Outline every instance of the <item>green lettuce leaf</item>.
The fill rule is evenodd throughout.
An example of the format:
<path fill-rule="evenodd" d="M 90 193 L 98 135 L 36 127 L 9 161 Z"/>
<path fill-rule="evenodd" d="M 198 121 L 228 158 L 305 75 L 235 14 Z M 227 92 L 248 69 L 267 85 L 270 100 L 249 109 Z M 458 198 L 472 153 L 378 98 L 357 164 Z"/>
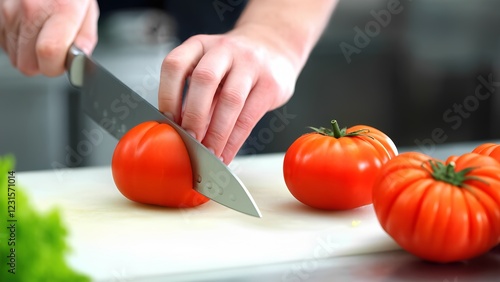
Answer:
<path fill-rule="evenodd" d="M 34 281 L 66 281 L 72 281 L 77 282 L 90 281 L 89 277 L 74 270 L 66 263 L 65 256 L 70 249 L 65 240 L 67 232 L 58 210 L 53 209 L 46 213 L 42 213 L 34 209 L 22 187 L 18 187 L 18 178 L 14 171 L 14 158 L 10 156 L 0 157 L 0 281 Z M 14 190 L 8 190 L 9 177 L 16 176 Z M 16 210 L 11 214 L 14 204 Z M 12 197 L 15 192 L 15 201 Z M 9 175 L 9 171 L 14 173 Z"/>

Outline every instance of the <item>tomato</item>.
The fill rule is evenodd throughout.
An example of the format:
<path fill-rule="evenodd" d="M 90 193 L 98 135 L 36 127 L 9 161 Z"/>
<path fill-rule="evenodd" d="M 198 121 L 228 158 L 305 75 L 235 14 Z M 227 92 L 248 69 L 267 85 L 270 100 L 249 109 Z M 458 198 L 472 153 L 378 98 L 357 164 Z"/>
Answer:
<path fill-rule="evenodd" d="M 460 156 L 451 156 L 445 162 L 437 160 L 418 152 L 401 153 L 384 165 L 373 189 L 373 207 L 382 228 L 405 250 L 425 260 L 443 263 L 470 259 L 486 252 L 500 242 L 500 165 L 492 158 L 473 153 L 467 153 Z"/>
<path fill-rule="evenodd" d="M 314 208 L 332 210 L 342 210 L 351 209 L 372 203 L 372 186 L 382 165 L 397 154 L 396 146 L 388 136 L 373 127 L 361 125 L 340 129 L 335 119 L 332 123 L 332 130 L 323 128 L 318 129 L 314 128 L 315 132 L 303 135 L 293 142 L 286 152 L 283 165 L 284 179 L 289 190 L 294 197 L 304 204 Z"/>
<path fill-rule="evenodd" d="M 476 147 L 472 152 L 488 156 L 492 157 L 498 161 L 500 162 L 500 144 L 489 143 L 485 143 Z"/>
<path fill-rule="evenodd" d="M 153 121 L 149 121 L 140 124 L 128 131 L 119 141 L 114 151 L 111 164 L 113 178 L 117 188 L 126 198 L 140 203 L 172 207 L 192 207 L 200 205 L 208 201 L 207 198 L 193 189 L 193 177 L 190 159 L 183 141 L 176 131 L 169 125 Z"/>

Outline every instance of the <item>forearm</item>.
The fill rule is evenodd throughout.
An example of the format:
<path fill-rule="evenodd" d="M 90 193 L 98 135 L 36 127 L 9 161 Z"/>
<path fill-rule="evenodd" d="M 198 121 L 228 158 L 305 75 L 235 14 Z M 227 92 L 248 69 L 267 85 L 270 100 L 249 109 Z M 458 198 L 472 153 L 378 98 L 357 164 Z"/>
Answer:
<path fill-rule="evenodd" d="M 261 36 L 268 36 L 267 40 L 277 45 L 276 47 L 286 51 L 297 68 L 301 69 L 304 65 L 312 50 L 322 34 L 338 1 L 339 0 L 315 0 L 311 1 L 299 0 L 251 0 L 235 26 L 235 30 L 242 29 L 240 28 L 254 30 Z"/>

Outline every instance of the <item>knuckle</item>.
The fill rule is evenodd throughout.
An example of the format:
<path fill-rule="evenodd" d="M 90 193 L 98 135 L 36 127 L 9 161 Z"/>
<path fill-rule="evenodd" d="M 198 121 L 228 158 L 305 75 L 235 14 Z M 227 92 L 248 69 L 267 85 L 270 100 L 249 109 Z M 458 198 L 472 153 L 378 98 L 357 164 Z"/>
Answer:
<path fill-rule="evenodd" d="M 18 65 L 18 68 L 21 73 L 26 76 L 31 77 L 29 76 L 34 76 L 38 74 L 38 69 L 31 66 Z"/>
<path fill-rule="evenodd" d="M 16 12 L 15 12 L 11 6 L 11 2 L 10 4 L 9 1 L 3 1 L 1 4 L 1 15 L 4 20 L 5 23 L 12 23 L 15 17 Z"/>
<path fill-rule="evenodd" d="M 218 46 L 220 46 L 224 48 L 227 48 L 233 45 L 234 45 L 234 41 L 231 38 L 227 37 L 218 37 L 216 40 Z"/>
<path fill-rule="evenodd" d="M 203 115 L 201 113 L 193 111 L 185 111 L 183 115 L 183 121 L 190 123 L 188 124 L 193 124 L 201 128 L 200 126 L 206 123 L 202 123 L 205 119 Z"/>
<path fill-rule="evenodd" d="M 210 68 L 202 67 L 197 67 L 193 72 L 191 77 L 193 81 L 196 81 L 203 84 L 209 84 L 217 82 L 218 78 L 217 74 L 211 69 Z"/>
<path fill-rule="evenodd" d="M 261 56 L 259 51 L 251 49 L 245 46 L 245 47 L 242 48 L 241 47 L 239 56 L 242 61 L 247 62 L 251 62 L 255 63 L 260 64 L 262 60 L 262 56 Z"/>
<path fill-rule="evenodd" d="M 263 88 L 267 89 L 271 92 L 274 92 L 278 90 L 278 85 L 276 77 L 271 73 L 268 74 L 259 78 L 259 82 Z"/>
<path fill-rule="evenodd" d="M 206 39 L 208 35 L 204 34 L 196 34 L 198 35 L 194 35 L 187 39 L 186 42 L 190 42 L 193 41 L 198 42 L 202 42 Z"/>
<path fill-rule="evenodd" d="M 158 99 L 159 103 L 160 104 L 164 106 L 165 105 L 174 105 L 177 101 L 174 96 L 170 95 L 158 95 Z"/>
<path fill-rule="evenodd" d="M 234 88 L 225 88 L 222 93 L 222 94 L 219 98 L 221 103 L 228 106 L 228 107 L 235 108 L 241 108 L 245 101 L 244 96 L 241 90 Z"/>
<path fill-rule="evenodd" d="M 285 92 L 291 91 L 290 92 L 290 93 L 294 91 L 290 90 L 287 90 L 288 87 L 280 84 L 274 76 L 271 75 L 266 77 L 261 77 L 259 82 L 260 84 L 261 89 L 265 89 L 267 93 L 273 93 L 273 95 L 268 95 L 264 98 L 272 100 L 279 97 L 286 96 Z"/>
<path fill-rule="evenodd" d="M 31 22 L 40 12 L 44 10 L 40 4 L 35 1 L 21 1 L 21 9 L 23 17 Z"/>
<path fill-rule="evenodd" d="M 41 42 L 37 42 L 36 47 L 36 53 L 39 58 L 49 60 L 53 59 L 59 56 L 65 52 L 65 49 L 63 45 L 55 42 L 39 41 Z"/>
<path fill-rule="evenodd" d="M 162 63 L 161 70 L 164 71 L 168 71 L 177 72 L 181 70 L 184 66 L 185 65 L 182 59 L 178 56 L 173 53 L 171 53 L 171 54 L 165 57 Z"/>
<path fill-rule="evenodd" d="M 217 130 L 213 130 L 208 133 L 210 140 L 211 145 L 212 144 L 220 144 L 224 143 L 227 139 L 228 135 L 227 137 L 223 132 Z"/>
<path fill-rule="evenodd" d="M 244 132 L 249 132 L 253 128 L 256 123 L 256 119 L 255 119 L 251 116 L 248 114 L 242 113 L 239 117 L 235 125 L 235 126 Z"/>
<path fill-rule="evenodd" d="M 7 1 L 2 1 L 0 4 L 0 10 L 1 8 L 0 14 L 4 20 L 5 21 L 7 22 L 10 19 L 11 15 L 10 11 L 8 9 Z"/>

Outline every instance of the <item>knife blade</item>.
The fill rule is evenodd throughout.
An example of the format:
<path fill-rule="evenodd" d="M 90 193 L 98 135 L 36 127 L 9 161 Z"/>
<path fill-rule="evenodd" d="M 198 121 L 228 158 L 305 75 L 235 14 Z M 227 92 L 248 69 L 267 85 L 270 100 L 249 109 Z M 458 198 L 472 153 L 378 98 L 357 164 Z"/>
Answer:
<path fill-rule="evenodd" d="M 180 135 L 187 149 L 192 164 L 194 189 L 216 202 L 237 211 L 260 218 L 261 214 L 254 200 L 240 179 L 220 160 L 216 157 L 203 145 L 189 134 L 180 126 L 166 117 L 152 105 L 91 58 L 87 56 L 73 44 L 68 52 L 66 65 L 69 79 L 71 84 L 80 90 L 83 110 L 89 117 L 118 140 L 131 128 L 143 122 L 152 120 L 168 124 L 174 128 Z"/>

